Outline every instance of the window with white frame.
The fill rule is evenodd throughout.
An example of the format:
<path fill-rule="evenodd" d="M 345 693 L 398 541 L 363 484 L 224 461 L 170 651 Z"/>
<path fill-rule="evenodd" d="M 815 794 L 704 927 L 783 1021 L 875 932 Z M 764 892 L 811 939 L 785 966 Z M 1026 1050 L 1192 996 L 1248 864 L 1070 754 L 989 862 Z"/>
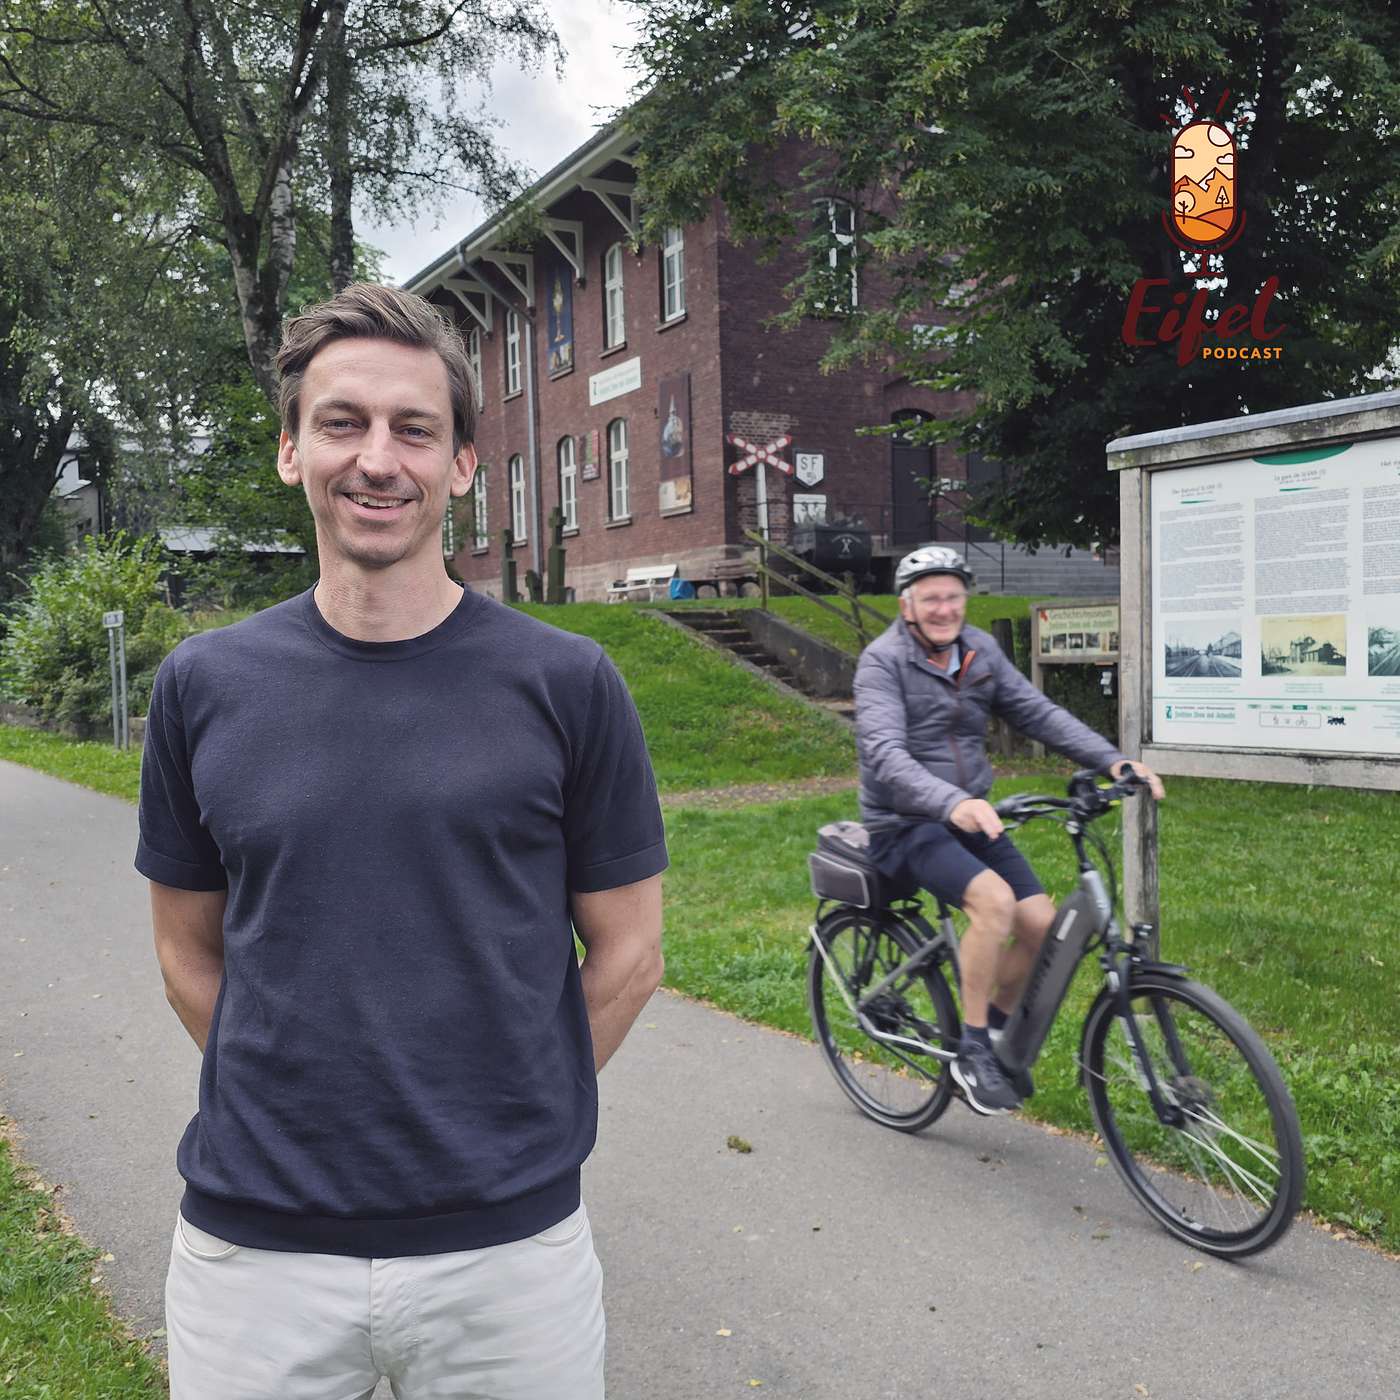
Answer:
<path fill-rule="evenodd" d="M 826 237 L 829 293 L 819 301 L 819 310 L 827 314 L 840 314 L 854 309 L 858 301 L 858 276 L 855 231 L 855 208 L 850 202 L 835 198 L 815 201 L 814 211 Z"/>
<path fill-rule="evenodd" d="M 453 503 L 450 499 L 444 517 L 442 527 L 442 550 L 444 558 L 452 558 L 456 553 L 455 528 L 453 517 Z"/>
<path fill-rule="evenodd" d="M 557 451 L 559 498 L 563 529 L 574 530 L 578 528 L 577 513 L 577 473 L 575 439 L 571 436 L 565 436 L 559 440 Z"/>
<path fill-rule="evenodd" d="M 685 314 L 685 264 L 683 230 L 678 226 L 670 226 L 663 232 L 661 256 L 662 260 L 663 321 L 670 321 Z"/>
<path fill-rule="evenodd" d="M 512 535 L 513 543 L 525 542 L 527 535 L 526 493 L 525 472 L 522 456 L 516 454 L 509 459 L 509 471 Z"/>
<path fill-rule="evenodd" d="M 610 520 L 628 519 L 630 512 L 628 435 L 626 419 L 612 420 L 608 427 L 609 499 Z"/>
<path fill-rule="evenodd" d="M 487 469 L 483 466 L 478 466 L 475 475 L 473 485 L 473 548 L 484 549 L 489 546 L 487 503 Z"/>
<path fill-rule="evenodd" d="M 521 366 L 521 354 L 520 350 L 521 332 L 519 314 L 511 309 L 507 312 L 506 325 L 506 353 L 505 357 L 506 379 L 506 394 L 511 395 L 519 392 L 521 388 L 520 370 Z"/>
<path fill-rule="evenodd" d="M 473 377 L 473 392 L 475 396 L 475 406 L 479 411 L 484 405 L 484 397 L 482 393 L 482 351 L 481 330 L 479 326 L 474 326 L 469 331 L 466 340 L 467 354 Z"/>
<path fill-rule="evenodd" d="M 604 258 L 605 344 L 605 348 L 610 348 L 623 344 L 626 338 L 624 294 L 623 281 L 623 245 L 617 242 L 606 250 Z"/>

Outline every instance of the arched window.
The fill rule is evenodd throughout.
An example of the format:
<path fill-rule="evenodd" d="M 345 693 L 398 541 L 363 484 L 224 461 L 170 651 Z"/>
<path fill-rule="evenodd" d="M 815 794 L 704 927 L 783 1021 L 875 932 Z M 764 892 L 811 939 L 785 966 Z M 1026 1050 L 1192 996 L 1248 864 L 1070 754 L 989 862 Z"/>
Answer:
<path fill-rule="evenodd" d="M 482 347 L 481 330 L 479 326 L 472 326 L 466 338 L 466 349 L 473 376 L 472 390 L 475 400 L 475 407 L 479 413 L 484 406 L 484 397 L 482 393 Z"/>
<path fill-rule="evenodd" d="M 630 518 L 629 461 L 627 424 L 625 419 L 618 418 L 608 424 L 609 504 L 609 517 L 612 521 Z"/>
<path fill-rule="evenodd" d="M 484 549 L 489 546 L 487 504 L 487 468 L 483 465 L 478 465 L 473 483 L 473 548 Z"/>
<path fill-rule="evenodd" d="M 605 347 L 610 348 L 622 345 L 626 339 L 625 310 L 623 280 L 623 244 L 616 243 L 607 249 L 604 259 Z"/>
<path fill-rule="evenodd" d="M 670 226 L 663 232 L 661 250 L 662 272 L 662 321 L 671 321 L 685 314 L 685 262 L 683 229 L 679 226 Z"/>
<path fill-rule="evenodd" d="M 520 368 L 521 364 L 520 342 L 521 338 L 520 318 L 516 311 L 511 310 L 507 312 L 506 325 L 506 348 L 505 363 L 507 396 L 517 393 L 521 390 Z"/>
<path fill-rule="evenodd" d="M 512 539 L 512 543 L 521 543 L 527 539 L 527 522 L 525 473 L 522 456 L 515 454 L 509 460 L 509 472 Z"/>
<path fill-rule="evenodd" d="M 563 527 L 566 531 L 578 529 L 577 512 L 577 474 L 575 441 L 572 436 L 565 436 L 558 441 L 557 450 L 559 500 Z"/>
<path fill-rule="evenodd" d="M 830 292 L 820 300 L 819 310 L 827 314 L 842 314 L 855 308 L 858 301 L 858 276 L 855 231 L 855 208 L 849 201 L 829 197 L 814 202 L 814 214 L 826 237 Z"/>

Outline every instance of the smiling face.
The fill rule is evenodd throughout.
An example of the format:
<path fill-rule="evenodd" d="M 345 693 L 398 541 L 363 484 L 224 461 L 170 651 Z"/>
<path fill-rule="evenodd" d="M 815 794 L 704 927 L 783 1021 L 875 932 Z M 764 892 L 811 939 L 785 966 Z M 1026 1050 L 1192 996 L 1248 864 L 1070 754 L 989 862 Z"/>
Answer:
<path fill-rule="evenodd" d="M 333 341 L 311 358 L 302 379 L 296 435 L 281 433 L 277 468 L 284 483 L 303 486 L 315 521 L 322 568 L 342 562 L 371 572 L 407 562 L 441 565 L 441 526 L 450 498 L 467 494 L 476 468 L 476 455 L 470 442 L 454 451 L 451 401 L 446 368 L 435 351 L 381 339 L 354 338 Z"/>
<path fill-rule="evenodd" d="M 900 595 L 900 611 L 906 621 L 916 623 L 930 642 L 940 645 L 954 642 L 961 633 L 966 612 L 967 590 L 961 578 L 952 574 L 931 574 L 917 579 Z"/>

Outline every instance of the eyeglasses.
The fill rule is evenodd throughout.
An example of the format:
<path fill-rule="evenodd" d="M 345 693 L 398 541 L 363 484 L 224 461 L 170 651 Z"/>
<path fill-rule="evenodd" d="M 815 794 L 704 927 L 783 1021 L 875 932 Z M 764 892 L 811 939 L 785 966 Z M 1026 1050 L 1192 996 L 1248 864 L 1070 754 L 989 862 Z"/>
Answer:
<path fill-rule="evenodd" d="M 925 606 L 946 607 L 965 604 L 968 594 L 965 592 L 948 595 L 926 596 L 915 600 L 919 606 Z"/>

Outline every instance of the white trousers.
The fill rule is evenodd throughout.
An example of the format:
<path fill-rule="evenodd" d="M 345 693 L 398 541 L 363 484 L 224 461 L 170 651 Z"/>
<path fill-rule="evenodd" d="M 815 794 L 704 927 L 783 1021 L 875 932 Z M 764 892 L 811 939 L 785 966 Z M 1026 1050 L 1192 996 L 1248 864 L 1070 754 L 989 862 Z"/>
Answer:
<path fill-rule="evenodd" d="M 603 1400 L 604 1325 L 601 1275 L 584 1206 L 569 1217 L 532 1238 L 476 1250 L 424 1256 L 373 1259 L 261 1250 L 230 1244 L 178 1218 L 165 1291 L 171 1400 L 368 1400 L 382 1376 L 401 1400 Z"/>

